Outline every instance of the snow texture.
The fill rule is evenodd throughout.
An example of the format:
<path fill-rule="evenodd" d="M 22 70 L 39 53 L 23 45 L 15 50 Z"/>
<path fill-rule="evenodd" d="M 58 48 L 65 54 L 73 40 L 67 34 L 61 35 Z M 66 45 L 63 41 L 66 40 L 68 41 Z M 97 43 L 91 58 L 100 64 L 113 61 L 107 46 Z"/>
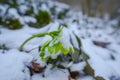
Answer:
<path fill-rule="evenodd" d="M 38 48 L 35 47 L 41 46 L 45 41 L 46 41 L 51 38 L 48 36 L 36 38 L 27 43 L 24 47 L 24 51 L 28 51 L 34 48 L 36 48 L 29 53 L 23 52 L 19 52 L 18 49 L 24 40 L 36 33 L 40 33 L 48 31 L 52 31 L 57 30 L 59 26 L 62 22 L 67 24 L 67 28 L 64 29 L 64 33 L 62 34 L 66 34 L 61 38 L 66 41 L 64 44 L 68 43 L 70 45 L 69 40 L 68 42 L 69 37 L 67 36 L 71 35 L 73 40 L 74 47 L 78 48 L 77 40 L 76 40 L 74 35 L 71 33 L 73 32 L 81 39 L 82 43 L 82 49 L 90 58 L 88 61 L 89 63 L 95 71 L 95 76 L 101 76 L 105 78 L 105 80 L 120 80 L 120 68 L 119 70 L 120 62 L 120 35 L 118 35 L 118 32 L 113 32 L 117 30 L 113 26 L 118 24 L 116 20 L 110 21 L 106 23 L 101 19 L 97 18 L 87 17 L 86 15 L 82 15 L 81 12 L 73 12 L 71 11 L 66 15 L 69 16 L 62 20 L 56 19 L 49 24 L 40 29 L 32 28 L 25 24 L 25 22 L 30 22 L 28 21 L 36 22 L 36 21 L 33 17 L 27 16 L 23 17 L 19 15 L 18 14 L 16 10 L 17 9 L 12 8 L 10 9 L 9 10 L 9 16 L 14 15 L 14 17 L 19 19 L 24 25 L 25 26 L 21 29 L 17 30 L 9 30 L 0 26 L 0 45 L 1 45 L 5 44 L 9 50 L 4 52 L 4 54 L 2 49 L 0 49 L 0 80 L 68 80 L 68 76 L 69 74 L 67 70 L 60 70 L 56 68 L 51 70 L 51 65 L 48 65 L 48 66 L 44 73 L 46 77 L 42 77 L 43 73 L 34 74 L 32 77 L 29 74 L 29 69 L 26 67 L 31 65 L 31 61 L 34 60 L 42 65 L 46 65 L 45 64 L 44 62 L 40 60 L 39 55 Z M 49 10 L 49 7 L 57 6 L 56 11 L 58 12 L 63 9 L 68 9 L 69 7 L 70 6 L 60 3 L 51 1 L 47 1 L 50 3 L 47 5 L 43 4 L 42 7 L 43 10 Z M 82 71 L 85 65 L 84 61 L 79 63 L 73 64 L 71 68 L 73 70 L 77 70 L 80 72 Z M 105 48 L 93 44 L 93 41 L 98 41 L 109 42 L 110 44 Z M 89 76 L 84 76 L 86 77 L 81 77 L 77 80 L 93 80 L 93 78 Z M 8 6 L 1 6 L 0 4 L 0 9 L 3 10 L 0 14 L 3 15 L 7 7 Z M 20 10 L 25 10 L 21 12 L 23 12 L 26 10 L 26 6 L 20 6 Z M 33 5 L 35 9 L 37 8 L 33 2 L 32 6 Z"/>

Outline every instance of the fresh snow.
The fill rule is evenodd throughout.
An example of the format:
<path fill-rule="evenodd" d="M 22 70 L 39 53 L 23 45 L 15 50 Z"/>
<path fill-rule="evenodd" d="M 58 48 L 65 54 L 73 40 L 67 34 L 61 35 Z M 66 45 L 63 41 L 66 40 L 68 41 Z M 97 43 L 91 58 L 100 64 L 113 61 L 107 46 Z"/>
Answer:
<path fill-rule="evenodd" d="M 4 54 L 3 54 L 1 50 L 0 52 L 0 65 L 1 63 L 0 69 L 1 73 L 0 74 L 0 80 L 30 80 L 30 77 L 28 73 L 29 73 L 29 71 L 27 67 L 28 66 L 32 65 L 31 64 L 32 59 L 33 61 L 33 56 L 30 55 L 26 53 L 20 52 L 16 49 L 12 49 L 8 51 Z"/>
<path fill-rule="evenodd" d="M 45 64 L 44 62 L 40 60 L 38 49 L 37 47 L 40 46 L 46 41 L 51 38 L 48 36 L 36 38 L 27 43 L 24 47 L 24 51 L 27 51 L 25 52 L 20 52 L 18 49 L 24 40 L 36 33 L 40 33 L 48 31 L 52 31 L 57 30 L 60 24 L 63 23 L 67 23 L 68 27 L 63 30 L 63 34 L 66 34 L 62 36 L 66 42 L 63 44 L 67 43 L 69 44 L 68 40 L 67 39 L 69 38 L 68 35 L 71 35 L 74 40 L 74 43 L 73 43 L 76 48 L 78 48 L 77 40 L 76 40 L 74 35 L 71 33 L 73 32 L 81 39 L 82 45 L 82 49 L 90 58 L 88 61 L 89 63 L 95 71 L 95 76 L 101 76 L 105 78 L 105 80 L 116 80 L 120 80 L 120 68 L 119 70 L 120 64 L 120 33 L 118 36 L 118 32 L 114 33 L 115 29 L 114 30 L 114 25 L 118 25 L 116 20 L 110 21 L 106 23 L 102 20 L 98 18 L 93 18 L 85 16 L 87 15 L 82 15 L 81 12 L 74 12 L 70 11 L 67 15 L 72 17 L 68 18 L 70 17 L 64 19 L 63 21 L 56 19 L 54 21 L 40 29 L 32 28 L 26 25 L 25 22 L 29 22 L 30 21 L 35 22 L 36 20 L 32 17 L 28 16 L 22 17 L 19 16 L 17 12 L 13 7 L 9 11 L 10 15 L 14 15 L 14 17 L 18 18 L 24 25 L 25 26 L 21 29 L 17 30 L 9 30 L 0 26 L 0 45 L 4 44 L 9 48 L 8 52 L 7 49 L 3 54 L 3 50 L 0 50 L 0 80 L 68 80 L 68 76 L 69 74 L 67 70 L 58 69 L 56 68 L 51 70 L 51 65 L 48 65 L 48 66 L 44 73 L 35 73 L 32 77 L 29 75 L 30 71 L 29 72 L 28 66 L 30 66 L 32 61 L 34 60 L 44 66 Z M 47 1 L 51 4 L 47 5 L 50 7 L 53 5 L 57 6 L 57 10 L 58 12 L 64 8 L 69 8 L 69 6 L 62 3 L 55 2 L 51 1 Z M 83 62 L 79 62 L 81 63 L 76 63 L 71 66 L 71 70 L 77 70 L 82 73 L 83 67 L 84 69 L 85 63 Z M 96 41 L 109 42 L 110 44 L 105 48 L 98 46 L 94 45 L 92 41 Z M 79 76 L 81 77 L 77 80 L 93 80 L 93 78 L 89 76 Z M 42 8 L 42 9 L 49 10 L 47 6 L 43 3 Z M 7 8 L 7 5 L 6 7 L 0 6 L 3 10 Z M 21 6 L 20 9 L 22 8 L 26 9 L 26 6 Z M 29 51 L 34 48 L 36 48 L 29 53 L 26 52 Z M 77 22 L 73 22 L 73 20 L 77 20 Z M 46 76 L 44 77 L 43 78 L 43 74 Z M 109 78 L 114 77 L 113 79 Z M 114 59 L 111 58 L 114 57 Z"/>

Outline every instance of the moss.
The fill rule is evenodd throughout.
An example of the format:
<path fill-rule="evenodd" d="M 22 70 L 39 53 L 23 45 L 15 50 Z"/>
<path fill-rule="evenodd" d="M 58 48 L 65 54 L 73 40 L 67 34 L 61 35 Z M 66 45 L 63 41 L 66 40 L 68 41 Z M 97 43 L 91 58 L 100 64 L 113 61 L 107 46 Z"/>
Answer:
<path fill-rule="evenodd" d="M 0 25 L 1 25 L 8 28 L 8 29 L 12 29 L 13 30 L 22 28 L 22 25 L 18 19 L 7 19 L 9 20 L 1 21 Z"/>
<path fill-rule="evenodd" d="M 44 11 L 39 11 L 37 15 L 34 17 L 36 18 L 38 23 L 42 25 L 49 24 L 51 20 L 49 13 L 50 12 Z"/>
<path fill-rule="evenodd" d="M 8 25 L 9 25 L 8 28 L 11 29 L 18 29 L 22 28 L 22 25 L 18 19 L 11 19 Z"/>
<path fill-rule="evenodd" d="M 31 23 L 33 22 L 28 23 L 29 26 L 37 28 L 40 28 L 50 23 L 51 22 L 51 18 L 49 14 L 49 12 L 45 11 L 39 11 L 37 15 L 35 15 L 35 17 L 37 21 L 36 23 Z"/>
<path fill-rule="evenodd" d="M 63 19 L 66 15 L 69 10 L 67 9 L 64 10 L 58 13 L 58 19 Z"/>

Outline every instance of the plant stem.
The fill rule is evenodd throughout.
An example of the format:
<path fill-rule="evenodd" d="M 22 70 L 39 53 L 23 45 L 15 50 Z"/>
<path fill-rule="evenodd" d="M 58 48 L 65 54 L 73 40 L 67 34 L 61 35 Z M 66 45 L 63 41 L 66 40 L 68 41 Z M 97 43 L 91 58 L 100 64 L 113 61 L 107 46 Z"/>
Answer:
<path fill-rule="evenodd" d="M 35 34 L 24 41 L 19 48 L 19 51 L 22 51 L 23 49 L 23 47 L 27 42 L 36 37 L 41 37 L 47 35 L 51 36 L 53 39 L 54 35 L 55 37 L 57 33 L 57 37 L 58 35 L 62 30 L 63 28 L 62 26 L 59 30 L 50 32 L 47 32 Z"/>
<path fill-rule="evenodd" d="M 36 37 L 41 37 L 49 34 L 49 32 L 45 32 L 43 33 L 39 33 L 32 36 L 27 39 L 23 42 L 19 48 L 20 51 L 24 50 L 23 49 L 23 47 L 27 42 Z"/>

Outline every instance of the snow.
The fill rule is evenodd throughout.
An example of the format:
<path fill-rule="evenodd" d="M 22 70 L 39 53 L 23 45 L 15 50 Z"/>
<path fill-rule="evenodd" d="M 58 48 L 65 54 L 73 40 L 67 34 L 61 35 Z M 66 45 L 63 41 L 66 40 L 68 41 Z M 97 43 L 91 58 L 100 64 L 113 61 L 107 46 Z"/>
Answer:
<path fill-rule="evenodd" d="M 36 20 L 36 19 L 32 17 L 28 16 L 25 16 L 24 19 L 25 22 L 34 22 L 35 24 Z"/>
<path fill-rule="evenodd" d="M 30 55 L 22 52 L 20 52 L 16 49 L 12 49 L 8 51 L 4 54 L 0 52 L 0 65 L 1 63 L 0 69 L 1 73 L 0 74 L 0 79 L 3 80 L 31 80 L 29 78 L 31 77 L 27 74 L 26 73 L 30 72 L 28 71 L 27 70 L 27 66 L 30 66 L 31 62 L 33 58 L 34 57 Z"/>
<path fill-rule="evenodd" d="M 32 80 L 40 80 L 38 79 L 43 80 L 54 80 L 52 79 L 57 80 L 62 80 L 60 79 L 65 80 L 69 79 L 68 78 L 68 74 L 69 75 L 67 71 L 63 70 L 60 70 L 56 69 L 48 72 L 50 73 L 45 76 L 47 77 L 42 77 L 42 75 L 38 74 L 34 75 L 32 78 Z"/>
<path fill-rule="evenodd" d="M 116 20 L 110 21 L 106 24 L 102 19 L 96 18 L 87 17 L 86 15 L 82 15 L 81 12 L 74 12 L 70 11 L 68 15 L 72 17 L 66 17 L 65 19 L 61 20 L 56 19 L 49 24 L 40 29 L 32 28 L 25 24 L 25 22 L 33 22 L 37 21 L 33 18 L 34 17 L 28 16 L 21 17 L 14 8 L 9 9 L 9 14 L 12 15 L 17 18 L 24 24 L 23 28 L 18 30 L 9 30 L 0 26 L 0 45 L 5 44 L 9 50 L 6 50 L 4 54 L 2 51 L 4 50 L 0 49 L 0 80 L 68 80 L 69 71 L 57 68 L 51 69 L 51 65 L 48 65 L 47 69 L 42 73 L 37 73 L 32 76 L 29 75 L 30 73 L 29 69 L 26 67 L 31 65 L 31 61 L 36 60 L 36 62 L 41 64 L 39 65 L 43 66 L 47 64 L 46 63 L 40 59 L 38 49 L 39 45 L 40 46 L 46 41 L 52 38 L 48 37 L 50 36 L 40 37 L 36 38 L 27 43 L 24 47 L 24 51 L 29 51 L 34 48 L 36 48 L 29 53 L 25 52 L 22 52 L 18 51 L 18 49 L 24 40 L 25 40 L 31 36 L 36 33 L 40 33 L 48 31 L 48 32 L 52 31 L 57 30 L 60 24 L 65 22 L 68 26 L 64 29 L 62 34 L 66 34 L 62 37 L 62 40 L 65 40 L 64 44 L 70 44 L 68 40 L 69 36 L 70 35 L 74 41 L 73 43 L 75 48 L 78 48 L 77 40 L 76 40 L 74 35 L 71 33 L 73 32 L 81 39 L 82 43 L 82 49 L 90 58 L 88 61 L 90 65 L 91 65 L 95 72 L 95 76 L 101 76 L 105 78 L 105 80 L 110 80 L 110 76 L 120 77 L 120 68 L 119 70 L 120 62 L 120 50 L 119 52 L 120 46 L 120 35 L 110 34 L 115 31 L 114 26 L 116 26 L 118 22 Z M 49 2 L 48 6 L 45 4 L 42 5 L 42 9 L 47 10 L 54 5 L 58 7 L 56 8 L 58 12 L 63 9 L 68 9 L 69 7 L 70 6 L 60 3 L 51 1 L 47 1 Z M 84 70 L 85 62 L 78 62 L 80 63 L 75 63 L 71 66 L 71 70 L 77 70 L 82 73 L 83 68 Z M 110 44 L 105 48 L 98 46 L 94 44 L 93 43 L 94 40 L 97 41 L 109 42 Z M 79 80 L 93 80 L 93 78 L 89 76 L 83 76 L 78 79 Z M 0 9 L 5 10 L 8 6 L 4 7 L 0 5 Z M 111 57 L 111 54 L 115 58 L 114 61 Z M 26 9 L 24 5 L 20 7 L 25 9 Z M 33 3 L 34 8 L 36 9 L 35 3 Z M 73 22 L 73 20 L 77 20 L 77 22 Z M 5 11 L 3 11 L 2 15 L 3 15 Z M 44 73 L 45 77 L 42 77 Z M 65 46 L 69 47 L 66 45 L 65 45 Z"/>
<path fill-rule="evenodd" d="M 8 11 L 9 15 L 7 16 L 16 17 L 14 18 L 19 18 L 19 16 L 16 9 L 12 8 L 11 7 Z"/>

